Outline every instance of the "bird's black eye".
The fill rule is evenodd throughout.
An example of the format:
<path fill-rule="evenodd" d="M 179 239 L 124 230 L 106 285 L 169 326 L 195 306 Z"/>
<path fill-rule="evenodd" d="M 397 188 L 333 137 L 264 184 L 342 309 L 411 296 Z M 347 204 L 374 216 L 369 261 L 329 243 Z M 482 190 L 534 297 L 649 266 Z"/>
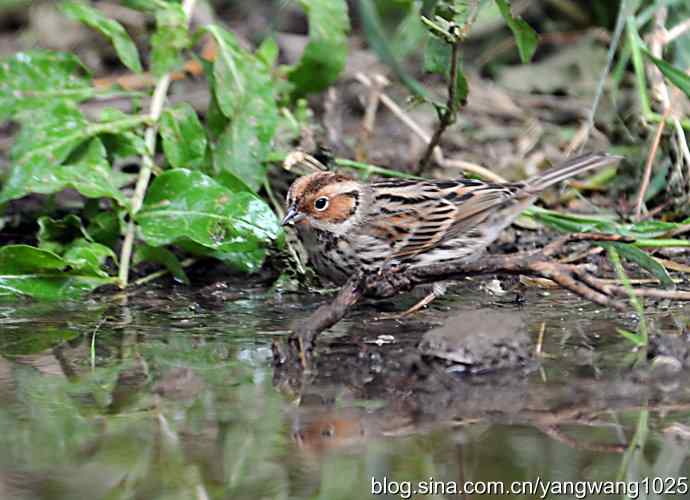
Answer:
<path fill-rule="evenodd" d="M 314 202 L 314 206 L 316 210 L 322 211 L 324 210 L 328 207 L 329 201 L 327 197 L 320 197 Z"/>

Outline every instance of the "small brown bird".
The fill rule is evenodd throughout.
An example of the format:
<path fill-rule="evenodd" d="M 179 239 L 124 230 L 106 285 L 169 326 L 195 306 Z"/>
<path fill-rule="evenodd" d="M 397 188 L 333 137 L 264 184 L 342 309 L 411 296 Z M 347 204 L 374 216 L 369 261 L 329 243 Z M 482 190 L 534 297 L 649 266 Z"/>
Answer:
<path fill-rule="evenodd" d="M 281 224 L 294 223 L 300 239 L 308 252 L 310 261 L 318 273 L 339 285 L 360 271 L 379 272 L 390 266 L 412 267 L 452 261 L 460 265 L 476 261 L 503 230 L 515 220 L 521 212 L 533 203 L 540 192 L 553 185 L 581 173 L 616 163 L 621 157 L 598 153 L 578 156 L 523 182 L 507 183 L 489 183 L 478 180 L 462 179 L 419 181 L 398 179 L 366 184 L 333 172 L 318 172 L 295 179 L 287 194 L 287 213 Z"/>

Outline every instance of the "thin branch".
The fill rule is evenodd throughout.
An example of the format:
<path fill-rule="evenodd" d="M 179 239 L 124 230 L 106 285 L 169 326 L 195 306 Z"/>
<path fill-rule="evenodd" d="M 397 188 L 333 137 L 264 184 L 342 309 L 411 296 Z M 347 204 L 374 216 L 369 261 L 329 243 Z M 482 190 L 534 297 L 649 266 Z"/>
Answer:
<path fill-rule="evenodd" d="M 322 305 L 313 313 L 303 321 L 296 325 L 293 329 L 297 334 L 300 345 L 300 352 L 305 353 L 310 351 L 314 340 L 318 334 L 334 325 L 343 318 L 352 307 L 359 302 L 363 296 L 363 288 L 364 278 L 361 273 L 349 279 L 332 302 Z"/>
<path fill-rule="evenodd" d="M 151 176 L 154 165 L 154 159 L 158 129 L 158 123 L 163 110 L 171 80 L 171 74 L 167 73 L 158 80 L 154 91 L 149 114 L 151 122 L 145 133 L 145 151 L 142 157 L 141 167 L 133 196 L 131 200 L 131 210 L 128 224 L 120 255 L 120 264 L 118 278 L 120 288 L 126 288 L 128 284 L 130 266 L 136 227 L 134 220 L 135 216 L 141 208 Z M 189 23 L 196 0 L 184 0 L 183 9 Z"/>
<path fill-rule="evenodd" d="M 368 157 L 368 144 L 374 129 L 376 116 L 378 110 L 382 90 L 389 82 L 383 75 L 375 74 L 372 78 L 373 85 L 369 87 L 369 94 L 365 113 L 361 124 L 359 136 L 356 148 L 356 157 L 357 161 L 365 161 Z"/>
<path fill-rule="evenodd" d="M 688 179 L 690 183 L 690 152 L 683 128 L 678 118 L 674 116 L 673 122 L 675 129 L 677 139 L 681 153 L 687 167 L 688 173 Z"/>
<path fill-rule="evenodd" d="M 637 198 L 635 205 L 635 217 L 638 221 L 640 218 L 642 205 L 644 201 L 644 197 L 649 186 L 651 175 L 653 165 L 664 128 L 671 108 L 670 107 L 665 111 L 663 119 L 659 122 L 645 166 L 644 172 Z"/>
<path fill-rule="evenodd" d="M 460 45 L 460 41 L 456 40 L 452 45 L 451 63 L 448 86 L 448 96 L 445 109 L 441 115 L 439 124 L 427 146 L 426 150 L 419 162 L 416 174 L 419 175 L 425 170 L 435 149 L 439 144 L 442 135 L 447 128 L 455 121 L 456 109 L 456 99 L 457 87 L 456 83 L 459 63 Z"/>
<path fill-rule="evenodd" d="M 445 168 L 457 168 L 467 172 L 473 173 L 488 181 L 499 183 L 504 183 L 508 182 L 505 178 L 477 164 L 458 159 L 446 158 L 442 158 L 442 161 L 438 163 Z"/>
<path fill-rule="evenodd" d="M 681 36 L 690 30 L 690 19 L 686 19 L 667 31 L 667 32 L 664 38 L 664 44 L 668 44 L 680 36 Z"/>

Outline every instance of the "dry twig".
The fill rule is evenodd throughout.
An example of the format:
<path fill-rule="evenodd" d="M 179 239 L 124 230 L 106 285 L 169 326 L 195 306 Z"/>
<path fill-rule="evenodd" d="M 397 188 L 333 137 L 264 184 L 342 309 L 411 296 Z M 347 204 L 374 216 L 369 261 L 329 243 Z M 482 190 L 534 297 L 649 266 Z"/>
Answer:
<path fill-rule="evenodd" d="M 670 113 L 670 106 L 665 112 L 657 127 L 650 151 L 646 161 L 645 168 L 635 205 L 635 219 L 640 220 L 642 205 L 643 204 L 645 195 L 650 183 L 652 168 L 660 142 L 663 131 L 665 127 L 666 121 Z"/>
<path fill-rule="evenodd" d="M 369 141 L 374 129 L 376 115 L 380 101 L 382 89 L 390 82 L 382 75 L 376 74 L 371 77 L 373 85 L 369 87 L 369 93 L 364 117 L 362 121 L 359 137 L 356 149 L 356 160 L 362 162 L 368 159 L 367 149 Z"/>

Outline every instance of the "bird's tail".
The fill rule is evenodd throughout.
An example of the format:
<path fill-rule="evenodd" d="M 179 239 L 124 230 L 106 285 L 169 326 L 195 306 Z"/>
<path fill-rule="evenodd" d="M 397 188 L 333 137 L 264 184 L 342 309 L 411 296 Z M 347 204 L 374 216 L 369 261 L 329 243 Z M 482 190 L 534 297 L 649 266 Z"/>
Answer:
<path fill-rule="evenodd" d="M 537 193 L 551 186 L 576 175 L 591 170 L 615 164 L 623 159 L 623 157 L 604 153 L 588 153 L 569 159 L 542 173 L 526 181 L 528 192 Z"/>

